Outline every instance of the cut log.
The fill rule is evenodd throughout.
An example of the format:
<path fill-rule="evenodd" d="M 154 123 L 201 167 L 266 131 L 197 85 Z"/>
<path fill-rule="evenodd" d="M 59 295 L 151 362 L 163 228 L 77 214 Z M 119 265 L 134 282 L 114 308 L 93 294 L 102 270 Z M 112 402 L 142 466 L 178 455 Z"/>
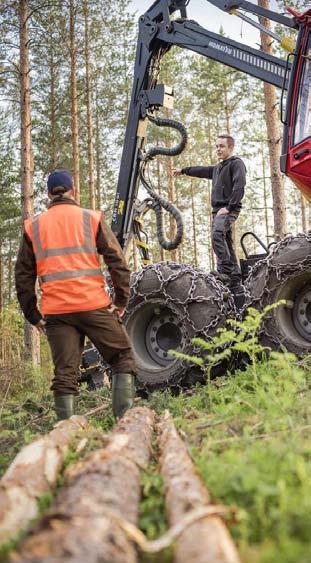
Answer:
<path fill-rule="evenodd" d="M 189 513 L 193 511 L 194 517 L 196 509 L 206 506 L 212 506 L 210 495 L 197 473 L 185 445 L 179 436 L 169 413 L 161 417 L 158 427 L 160 456 L 160 468 L 164 482 L 167 513 L 170 526 L 176 526 Z M 195 563 L 238 563 L 240 560 L 234 544 L 224 523 L 220 517 L 215 515 L 206 516 L 202 510 L 202 518 L 197 518 L 184 529 L 177 539 L 174 559 L 174 563 L 183 563 L 187 561 Z"/>
<path fill-rule="evenodd" d="M 6 542 L 20 530 L 26 528 L 30 521 L 38 516 L 38 508 L 37 499 L 54 488 L 60 471 L 63 465 L 65 454 L 73 438 L 82 430 L 87 428 L 88 424 L 85 418 L 78 416 L 73 416 L 72 418 L 58 423 L 50 433 L 24 447 L 17 455 L 0 481 L 0 544 Z"/>
<path fill-rule="evenodd" d="M 22 545 L 19 553 L 15 552 L 10 556 L 13 562 L 43 562 L 72 563 L 77 562 L 100 563 L 135 563 L 137 559 L 136 550 L 120 522 L 128 522 L 133 525 L 137 525 L 140 494 L 140 481 L 139 468 L 149 462 L 154 424 L 154 413 L 146 408 L 138 407 L 129 411 L 114 429 L 107 447 L 89 454 L 66 472 L 65 483 L 56 500 L 37 529 Z"/>

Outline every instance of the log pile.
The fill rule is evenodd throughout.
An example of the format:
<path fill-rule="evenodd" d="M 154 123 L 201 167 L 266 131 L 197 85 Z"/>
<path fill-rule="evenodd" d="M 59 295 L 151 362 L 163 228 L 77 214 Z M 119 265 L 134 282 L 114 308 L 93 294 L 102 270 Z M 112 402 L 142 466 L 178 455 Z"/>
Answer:
<path fill-rule="evenodd" d="M 37 499 L 54 488 L 60 471 L 63 465 L 65 455 L 72 440 L 79 433 L 87 428 L 88 424 L 85 418 L 79 416 L 75 416 L 68 420 L 58 423 L 50 433 L 26 446 L 21 450 L 0 481 L 0 544 L 5 543 L 21 529 L 25 529 L 32 519 L 36 518 L 39 512 Z"/>
<path fill-rule="evenodd" d="M 85 563 L 136 563 L 141 552 L 156 554 L 160 562 L 162 551 L 174 544 L 174 563 L 239 563 L 239 557 L 233 542 L 221 517 L 231 512 L 230 508 L 213 504 L 209 493 L 198 475 L 185 445 L 179 436 L 168 412 L 156 422 L 156 414 L 148 408 L 136 407 L 127 412 L 115 427 L 110 435 L 105 435 L 104 447 L 88 454 L 77 463 L 66 470 L 64 485 L 44 517 L 21 545 L 18 551 L 11 553 L 10 563 Z M 69 425 L 69 433 L 75 434 L 73 426 L 79 424 L 85 428 L 86 420 L 75 417 L 57 426 L 46 438 L 35 442 L 22 451 L 4 477 L 7 488 L 0 491 L 14 491 L 17 497 L 16 486 L 34 502 L 28 505 L 28 519 L 36 514 L 36 498 L 54 485 L 61 463 L 59 453 L 69 440 L 64 435 L 64 426 Z M 152 441 L 157 432 L 160 471 L 164 480 L 166 508 L 170 529 L 160 538 L 150 542 L 137 527 L 139 515 L 140 488 L 140 469 L 146 468 L 152 458 Z M 21 511 L 17 510 L 16 524 L 23 525 L 27 519 L 18 516 Z M 26 466 L 28 476 L 21 488 L 22 472 Z M 57 446 L 48 448 L 54 440 Z M 33 455 L 32 474 L 30 459 Z M 21 505 L 14 506 L 26 506 L 24 499 Z M 7 517 L 6 530 L 10 522 Z"/>
<path fill-rule="evenodd" d="M 12 554 L 11 561 L 18 562 L 66 562 L 136 563 L 137 553 L 122 525 L 123 521 L 137 526 L 140 495 L 140 482 L 139 467 L 144 466 L 148 463 L 151 452 L 151 442 L 154 429 L 154 413 L 146 408 L 139 407 L 129 411 L 115 429 L 107 446 L 88 455 L 67 472 L 65 484 L 56 501 L 37 529 L 24 543 L 19 553 Z"/>

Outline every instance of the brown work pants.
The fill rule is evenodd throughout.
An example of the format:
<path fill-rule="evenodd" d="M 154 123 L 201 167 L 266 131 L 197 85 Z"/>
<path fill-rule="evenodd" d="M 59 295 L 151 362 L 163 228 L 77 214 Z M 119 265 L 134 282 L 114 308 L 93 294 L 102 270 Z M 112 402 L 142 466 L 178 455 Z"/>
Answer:
<path fill-rule="evenodd" d="M 90 311 L 53 315 L 49 314 L 45 316 L 47 336 L 51 350 L 54 366 L 54 377 L 51 388 L 56 395 L 78 394 L 77 378 L 83 349 L 85 336 L 95 345 L 105 361 L 109 364 L 114 373 L 136 373 L 135 361 L 128 336 L 121 320 L 116 312 L 110 313 L 106 307 Z"/>

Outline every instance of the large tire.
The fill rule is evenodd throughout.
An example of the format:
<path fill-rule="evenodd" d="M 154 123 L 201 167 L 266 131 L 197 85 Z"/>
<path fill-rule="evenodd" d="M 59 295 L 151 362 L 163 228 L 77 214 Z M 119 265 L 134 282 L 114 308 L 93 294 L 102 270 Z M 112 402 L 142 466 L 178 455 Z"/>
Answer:
<path fill-rule="evenodd" d="M 308 235 L 302 234 L 287 237 L 275 245 L 268 256 L 253 267 L 246 282 L 246 289 L 249 294 L 248 304 L 261 311 L 268 304 L 275 303 L 282 299 L 287 300 L 287 305 L 278 307 L 265 316 L 260 333 L 260 340 L 263 345 L 268 346 L 274 350 L 286 350 L 295 354 L 299 357 L 311 351 L 311 238 L 310 233 Z"/>
<path fill-rule="evenodd" d="M 132 276 L 132 289 L 130 301 L 124 321 L 133 345 L 138 368 L 138 387 L 148 391 L 168 387 L 188 387 L 204 378 L 203 372 L 200 368 L 169 356 L 168 349 L 175 349 L 191 355 L 197 352 L 191 342 L 192 337 L 199 336 L 208 340 L 216 334 L 217 328 L 224 326 L 226 318 L 233 314 L 234 308 L 231 294 L 225 286 L 216 280 L 214 276 L 199 269 L 170 262 L 164 262 L 146 266 Z"/>

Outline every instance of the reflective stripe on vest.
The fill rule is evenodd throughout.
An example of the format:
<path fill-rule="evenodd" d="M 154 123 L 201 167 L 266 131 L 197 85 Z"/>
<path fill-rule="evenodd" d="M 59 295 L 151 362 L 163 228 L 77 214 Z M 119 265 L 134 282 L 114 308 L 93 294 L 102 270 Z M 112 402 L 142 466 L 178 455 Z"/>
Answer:
<path fill-rule="evenodd" d="M 60 248 L 44 249 L 42 247 L 39 230 L 40 215 L 32 221 L 32 227 L 33 237 L 36 249 L 35 254 L 37 261 L 48 257 L 52 257 L 68 255 L 75 253 L 81 254 L 86 253 L 97 254 L 97 251 L 92 242 L 91 214 L 87 209 L 82 209 L 83 219 L 84 246 L 76 246 Z"/>
<path fill-rule="evenodd" d="M 59 280 L 63 280 L 75 278 L 87 276 L 103 276 L 101 269 L 80 269 L 78 270 L 73 270 L 67 271 L 48 274 L 39 277 L 40 284 L 41 283 Z"/>

